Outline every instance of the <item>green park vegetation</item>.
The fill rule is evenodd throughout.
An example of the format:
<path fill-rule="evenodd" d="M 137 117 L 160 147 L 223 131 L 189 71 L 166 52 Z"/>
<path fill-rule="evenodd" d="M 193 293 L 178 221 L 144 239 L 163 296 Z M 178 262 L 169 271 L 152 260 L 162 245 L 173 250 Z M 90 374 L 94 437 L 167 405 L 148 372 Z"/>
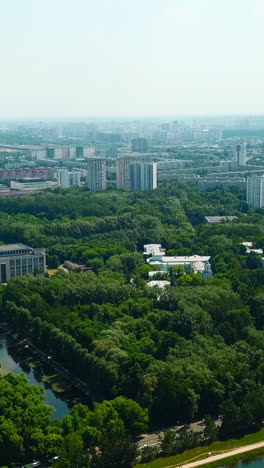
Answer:
<path fill-rule="evenodd" d="M 21 373 L 18 377 L 10 373 L 4 376 L 0 376 L 0 449 L 1 463 L 11 466 L 12 462 L 21 462 L 36 458 L 44 461 L 55 455 L 60 455 L 59 461 L 54 465 L 60 468 L 112 466 L 118 468 L 118 459 L 123 467 L 131 465 L 136 455 L 136 449 L 131 437 L 146 429 L 148 421 L 147 411 L 142 409 L 137 403 L 121 397 L 95 405 L 93 411 L 83 405 L 75 405 L 70 414 L 61 420 L 50 419 L 54 409 L 44 403 L 44 397 L 42 387 L 30 385 Z M 99 446 L 100 452 L 96 451 Z"/>
<path fill-rule="evenodd" d="M 194 187 L 185 188 L 177 184 L 164 184 L 153 192 L 134 193 L 111 191 L 93 195 L 83 188 L 64 190 L 58 189 L 16 199 L 0 197 L 0 238 L 4 243 L 22 242 L 32 247 L 47 247 L 49 269 L 54 270 L 67 259 L 91 267 L 94 271 L 66 273 L 60 270 L 51 276 L 35 274 L 16 278 L 0 289 L 1 312 L 0 320 L 17 333 L 18 339 L 30 338 L 34 344 L 88 384 L 95 399 L 114 401 L 120 397 L 128 408 L 102 426 L 88 423 L 100 432 L 109 424 L 105 446 L 100 437 L 92 439 L 74 426 L 68 433 L 62 431 L 60 421 L 50 423 L 64 437 L 60 450 L 66 460 L 76 435 L 82 453 L 99 466 L 128 468 L 136 457 L 134 446 L 126 437 L 132 437 L 151 429 L 189 422 L 194 418 L 223 415 L 223 425 L 217 437 L 226 440 L 256 431 L 261 427 L 264 415 L 264 271 L 261 256 L 247 253 L 241 242 L 250 240 L 258 248 L 264 248 L 264 218 L 262 210 L 249 210 L 244 200 L 244 193 L 236 190 L 228 192 L 217 190 L 207 193 L 198 192 Z M 176 268 L 169 276 L 172 286 L 162 291 L 145 286 L 150 268 L 144 261 L 142 250 L 145 243 L 161 243 L 169 255 L 210 255 L 214 276 L 207 281 L 197 274 L 181 274 Z M 177 440 L 169 435 L 163 445 L 162 456 L 174 455 L 201 444 L 193 435 Z M 18 448 L 11 452 L 14 462 L 33 454 L 33 446 L 36 442 L 35 454 L 46 454 L 44 447 L 29 436 L 24 441 L 19 431 Z M 120 455 L 111 451 L 113 460 L 106 465 L 99 458 L 113 447 L 115 438 L 129 445 L 130 458 L 122 464 L 113 464 Z M 231 223 L 213 225 L 205 224 L 203 216 L 236 215 L 237 219 Z M 216 440 L 214 426 L 201 443 Z M 136 418 L 128 402 L 133 402 L 141 415 Z M 40 420 L 31 425 L 37 432 L 43 430 Z M 13 421 L 15 414 L 0 415 Z M 96 443 L 102 449 L 92 455 Z"/>

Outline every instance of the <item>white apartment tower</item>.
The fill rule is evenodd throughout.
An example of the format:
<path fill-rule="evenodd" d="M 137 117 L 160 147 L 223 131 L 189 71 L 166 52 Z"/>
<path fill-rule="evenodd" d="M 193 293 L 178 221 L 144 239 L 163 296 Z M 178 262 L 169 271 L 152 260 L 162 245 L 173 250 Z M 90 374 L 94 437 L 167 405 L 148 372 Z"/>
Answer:
<path fill-rule="evenodd" d="M 254 175 L 247 177 L 247 202 L 249 206 L 256 208 L 260 208 L 264 206 L 264 175 L 260 176 Z"/>
<path fill-rule="evenodd" d="M 87 180 L 88 186 L 91 192 L 94 192 L 106 190 L 106 162 L 105 158 L 90 158 L 87 162 Z"/>
<path fill-rule="evenodd" d="M 58 185 L 59 186 L 63 188 L 69 188 L 73 186 L 80 186 L 81 182 L 81 171 L 72 171 L 70 172 L 66 169 L 59 169 L 56 174 Z"/>
<path fill-rule="evenodd" d="M 67 188 L 70 186 L 69 183 L 68 170 L 66 169 L 59 169 L 56 174 L 56 176 L 59 188 L 60 187 Z"/>
<path fill-rule="evenodd" d="M 241 166 L 245 166 L 246 164 L 246 142 L 244 141 L 240 141 L 242 142 L 236 142 L 234 143 L 232 148 L 233 152 L 232 165 L 234 167 Z"/>
<path fill-rule="evenodd" d="M 76 186 L 80 186 L 81 184 L 81 171 L 72 171 L 68 172 L 69 183 L 70 187 Z"/>

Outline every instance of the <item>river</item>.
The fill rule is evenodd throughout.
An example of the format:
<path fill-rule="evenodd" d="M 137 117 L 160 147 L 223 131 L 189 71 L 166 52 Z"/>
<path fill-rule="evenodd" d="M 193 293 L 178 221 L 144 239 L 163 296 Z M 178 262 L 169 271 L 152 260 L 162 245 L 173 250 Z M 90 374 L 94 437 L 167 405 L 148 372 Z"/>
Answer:
<path fill-rule="evenodd" d="M 47 404 L 53 406 L 55 410 L 52 416 L 54 418 L 61 418 L 69 413 L 71 406 L 75 403 L 82 402 L 82 398 L 71 385 L 59 376 L 55 374 L 47 365 L 34 360 L 29 354 L 18 349 L 14 340 L 6 334 L 0 334 L 0 373 L 11 372 L 15 374 L 24 373 L 31 384 L 39 385 L 44 389 L 45 399 Z"/>
<path fill-rule="evenodd" d="M 249 459 L 242 461 L 223 466 L 222 468 L 264 468 L 264 460 L 263 455 L 262 457 L 258 457 L 253 459 Z"/>

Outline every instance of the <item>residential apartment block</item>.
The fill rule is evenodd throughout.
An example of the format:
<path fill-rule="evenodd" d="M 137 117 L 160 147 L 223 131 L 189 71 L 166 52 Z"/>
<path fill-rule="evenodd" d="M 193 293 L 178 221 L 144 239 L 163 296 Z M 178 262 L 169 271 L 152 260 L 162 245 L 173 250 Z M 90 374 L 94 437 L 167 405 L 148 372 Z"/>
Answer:
<path fill-rule="evenodd" d="M 149 162 L 142 162 L 138 161 L 130 164 L 129 169 L 130 189 L 134 191 L 143 190 L 153 190 L 157 188 L 157 163 Z"/>
<path fill-rule="evenodd" d="M 135 152 L 147 152 L 148 150 L 148 142 L 146 138 L 136 138 L 132 139 L 132 151 Z"/>
<path fill-rule="evenodd" d="M 117 159 L 116 173 L 117 183 L 117 188 L 123 189 L 127 189 L 135 191 L 142 190 L 152 190 L 157 188 L 157 163 L 149 162 L 137 157 L 131 156 L 124 156 Z"/>
<path fill-rule="evenodd" d="M 256 208 L 260 208 L 264 206 L 264 175 L 260 176 L 254 175 L 247 177 L 247 201 L 248 205 L 253 207 Z"/>
<path fill-rule="evenodd" d="M 81 182 L 81 171 L 69 171 L 66 169 L 58 169 L 56 173 L 57 182 L 59 187 L 65 188 L 69 188 L 75 186 L 80 186 Z"/>
<path fill-rule="evenodd" d="M 232 148 L 233 153 L 232 164 L 233 167 L 241 166 L 245 166 L 246 165 L 247 155 L 247 146 L 245 141 L 241 141 L 243 142 L 235 143 L 234 144 Z"/>
<path fill-rule="evenodd" d="M 106 162 L 105 158 L 90 158 L 87 162 L 87 180 L 88 186 L 91 192 L 94 192 L 106 190 Z"/>

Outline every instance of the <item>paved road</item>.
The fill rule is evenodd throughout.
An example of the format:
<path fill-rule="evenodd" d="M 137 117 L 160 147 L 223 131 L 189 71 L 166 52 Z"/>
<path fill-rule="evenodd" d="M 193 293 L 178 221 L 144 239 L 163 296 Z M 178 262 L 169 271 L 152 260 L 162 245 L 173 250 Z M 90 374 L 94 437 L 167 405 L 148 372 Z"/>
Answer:
<path fill-rule="evenodd" d="M 214 455 L 210 456 L 209 453 L 207 458 L 202 460 L 181 465 L 172 465 L 165 468 L 176 468 L 180 466 L 184 468 L 193 468 L 201 466 L 206 464 L 215 462 L 229 457 L 258 449 L 264 447 L 264 442 L 260 442 L 258 443 L 257 443 L 241 447 L 224 453 L 218 455 Z"/>
<path fill-rule="evenodd" d="M 142 434 L 141 438 L 138 443 L 139 447 L 143 446 L 144 445 L 152 446 L 157 445 L 159 440 L 159 436 L 163 437 L 164 431 L 165 430 L 159 430 L 154 432 L 146 434 Z M 203 427 L 204 420 L 200 420 L 202 421 L 197 421 L 188 425 L 179 425 L 169 428 L 174 431 L 177 432 L 183 429 L 190 430 L 192 430 L 196 432 L 200 432 L 202 431 L 204 426 Z"/>

